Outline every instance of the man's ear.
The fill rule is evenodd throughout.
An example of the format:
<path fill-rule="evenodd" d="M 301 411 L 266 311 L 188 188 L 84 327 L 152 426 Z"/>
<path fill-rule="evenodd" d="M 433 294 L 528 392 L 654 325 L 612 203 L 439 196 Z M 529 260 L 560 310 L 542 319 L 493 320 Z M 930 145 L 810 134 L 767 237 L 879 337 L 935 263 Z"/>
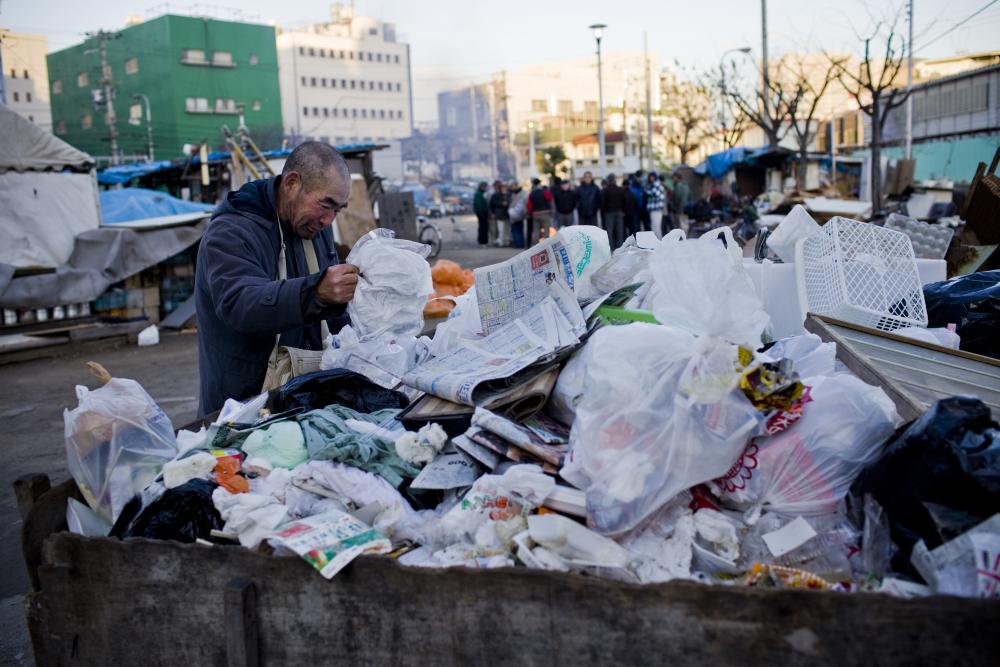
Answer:
<path fill-rule="evenodd" d="M 291 171 L 282 176 L 282 184 L 288 194 L 296 194 L 302 185 L 301 175 L 296 171 Z"/>

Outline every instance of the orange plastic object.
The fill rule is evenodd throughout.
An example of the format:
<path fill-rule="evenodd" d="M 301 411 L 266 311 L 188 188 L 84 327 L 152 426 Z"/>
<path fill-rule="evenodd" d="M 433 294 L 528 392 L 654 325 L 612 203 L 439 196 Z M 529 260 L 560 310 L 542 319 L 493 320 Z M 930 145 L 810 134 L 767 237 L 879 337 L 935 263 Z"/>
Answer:
<path fill-rule="evenodd" d="M 450 312 L 454 309 L 454 304 L 450 301 L 441 299 L 429 301 L 425 306 L 423 312 L 423 316 L 426 318 L 434 318 L 447 317 Z"/>
<path fill-rule="evenodd" d="M 249 484 L 247 479 L 239 473 L 241 463 L 237 460 L 230 457 L 226 457 L 218 460 L 214 470 L 217 483 L 231 493 L 245 493 L 249 491 Z"/>
<path fill-rule="evenodd" d="M 462 267 L 454 261 L 442 259 L 437 261 L 432 268 L 432 278 L 435 284 L 443 284 L 460 286 L 465 283 Z"/>

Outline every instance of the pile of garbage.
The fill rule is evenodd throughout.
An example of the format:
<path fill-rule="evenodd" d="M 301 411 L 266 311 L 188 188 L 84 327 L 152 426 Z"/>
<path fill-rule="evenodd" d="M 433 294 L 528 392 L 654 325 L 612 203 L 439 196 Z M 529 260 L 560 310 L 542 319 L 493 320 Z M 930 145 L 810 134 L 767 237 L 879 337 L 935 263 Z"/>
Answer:
<path fill-rule="evenodd" d="M 569 227 L 504 263 L 480 268 L 432 339 L 419 337 L 426 298 L 460 267 L 438 264 L 432 272 L 418 249 L 381 234 L 365 240 L 368 268 L 352 307 L 352 330 L 332 336 L 323 370 L 298 377 L 276 391 L 243 402 L 229 401 L 209 428 L 178 432 L 137 382 L 105 376 L 99 390 L 78 389 L 79 406 L 65 413 L 68 464 L 87 504 L 69 501 L 70 529 L 80 534 L 164 539 L 243 547 L 277 555 L 297 554 L 329 579 L 360 554 L 385 554 L 413 567 L 520 567 L 578 573 L 637 583 L 690 580 L 721 585 L 882 592 L 908 597 L 937 593 L 1000 598 L 1000 431 L 986 406 L 973 396 L 944 399 L 907 425 L 883 388 L 865 383 L 838 361 L 836 345 L 810 333 L 771 341 L 769 317 L 742 265 L 741 251 L 728 229 L 692 240 L 675 231 L 648 248 L 631 239 L 612 254 L 602 229 Z"/>

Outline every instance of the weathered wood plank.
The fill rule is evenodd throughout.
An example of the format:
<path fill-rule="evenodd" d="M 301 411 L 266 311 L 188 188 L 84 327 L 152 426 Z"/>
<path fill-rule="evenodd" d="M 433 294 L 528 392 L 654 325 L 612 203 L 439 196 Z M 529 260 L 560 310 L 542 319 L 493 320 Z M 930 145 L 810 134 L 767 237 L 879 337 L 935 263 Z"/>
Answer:
<path fill-rule="evenodd" d="M 256 588 L 252 582 L 243 578 L 235 578 L 228 583 L 224 592 L 225 602 L 225 616 L 224 620 L 228 667 L 259 667 L 259 650 Z"/>
<path fill-rule="evenodd" d="M 29 624 L 39 665 L 134 664 L 136 656 L 161 664 L 228 664 L 228 624 L 220 622 L 226 608 L 227 582 L 238 575 L 256 583 L 260 664 L 546 664 L 636 664 L 681 662 L 701 665 L 844 664 L 992 664 L 1000 651 L 1000 603 L 945 597 L 901 601 L 887 596 L 756 590 L 689 583 L 637 586 L 580 576 L 522 569 L 441 571 L 404 568 L 388 558 L 362 557 L 328 582 L 300 559 L 265 556 L 237 547 L 212 547 L 145 540 L 125 541 L 57 534 L 47 541 L 39 591 L 30 595 Z"/>

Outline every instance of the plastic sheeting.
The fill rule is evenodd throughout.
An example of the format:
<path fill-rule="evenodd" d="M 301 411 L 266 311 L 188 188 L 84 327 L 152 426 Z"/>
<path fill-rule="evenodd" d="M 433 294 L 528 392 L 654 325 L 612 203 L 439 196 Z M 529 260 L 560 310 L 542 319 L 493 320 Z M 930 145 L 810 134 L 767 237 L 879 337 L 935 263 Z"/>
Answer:
<path fill-rule="evenodd" d="M 105 190 L 100 193 L 101 215 L 101 224 L 112 224 L 177 215 L 186 213 L 209 212 L 214 209 L 214 205 L 192 202 L 178 199 L 164 192 L 139 188 L 124 188 L 116 190 Z"/>
<path fill-rule="evenodd" d="M 17 309 L 50 307 L 54 305 L 92 301 L 115 283 L 158 263 L 184 250 L 200 240 L 207 223 L 200 222 L 195 224 L 141 232 L 109 227 L 88 230 L 78 235 L 69 261 L 51 273 L 9 279 L 9 271 L 4 271 L 5 265 L 0 264 L 0 307 Z"/>
<path fill-rule="evenodd" d="M 85 173 L 31 171 L 19 172 L 0 172 L 0 262 L 17 267 L 56 267 L 68 261 L 73 251 L 75 235 L 89 230 L 94 230 L 99 226 L 98 191 L 92 175 Z"/>
<path fill-rule="evenodd" d="M 112 166 L 103 170 L 98 173 L 98 182 L 104 185 L 112 185 L 125 184 L 136 178 L 165 169 L 172 167 L 174 162 L 168 161 L 154 161 L 156 162 L 137 163 Z"/>
<path fill-rule="evenodd" d="M 87 169 L 94 164 L 94 159 L 89 155 L 73 147 L 29 121 L 7 107 L 0 104 L 0 172 L 10 170 L 16 171 L 62 169 L 67 167 Z"/>
<path fill-rule="evenodd" d="M 694 170 L 696 174 L 703 175 L 709 175 L 713 178 L 717 179 L 722 177 L 735 165 L 745 162 L 751 153 L 751 149 L 740 147 L 736 147 L 710 155 L 700 164 Z"/>

